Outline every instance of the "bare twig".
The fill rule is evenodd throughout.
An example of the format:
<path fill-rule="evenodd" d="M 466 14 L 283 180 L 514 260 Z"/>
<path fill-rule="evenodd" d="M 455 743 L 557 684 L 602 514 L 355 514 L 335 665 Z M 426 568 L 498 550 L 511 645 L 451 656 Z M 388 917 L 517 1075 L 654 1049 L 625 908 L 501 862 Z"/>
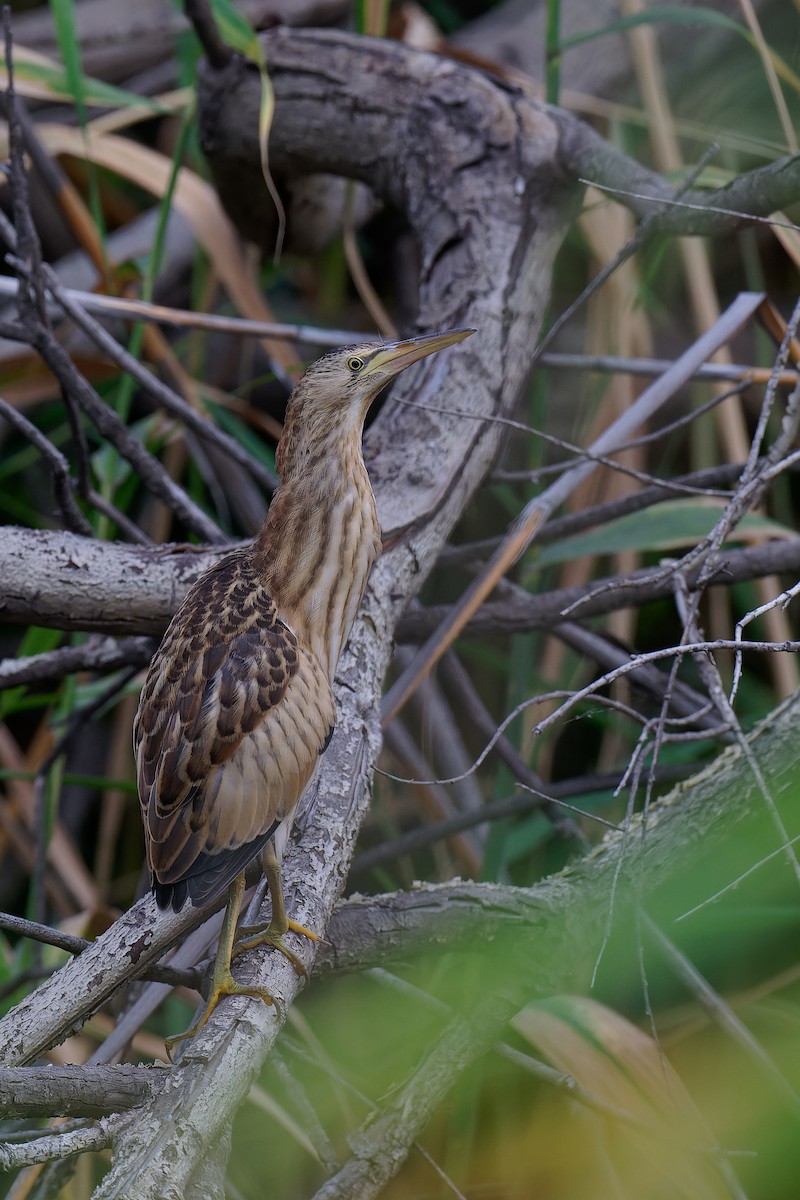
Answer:
<path fill-rule="evenodd" d="M 686 487 L 686 494 L 700 493 L 706 495 L 726 497 L 730 496 L 730 486 L 740 478 L 743 463 L 734 463 L 706 469 L 669 480 L 669 489 L 657 482 L 652 485 L 621 496 L 613 500 L 597 504 L 550 521 L 543 528 L 538 538 L 539 545 L 551 544 L 593 527 L 642 510 L 669 498 L 677 489 Z M 447 564 L 456 562 L 461 558 L 476 557 L 476 551 L 491 549 L 497 544 L 496 538 L 457 547 L 449 547 L 443 552 L 442 561 Z M 523 477 L 511 472 L 495 471 L 492 476 L 500 481 Z M 531 473 L 525 473 L 525 478 L 529 478 Z"/>
<path fill-rule="evenodd" d="M 594 355 L 557 352 L 546 352 L 539 360 L 539 366 L 568 371 L 581 371 L 654 377 L 661 376 L 670 364 L 669 360 L 611 355 Z M 709 362 L 698 366 L 692 378 L 717 382 L 730 381 L 748 384 L 766 384 L 771 374 L 770 368 L 748 366 L 743 364 Z M 780 384 L 794 387 L 798 374 L 793 370 L 784 370 L 780 376 Z M 0 280 L 0 294 L 3 287 Z"/>
<path fill-rule="evenodd" d="M 542 810 L 560 836 L 584 850 L 588 848 L 588 841 L 578 825 L 566 813 L 570 807 L 547 802 L 546 794 L 551 790 L 528 765 L 507 738 L 499 737 L 493 743 L 493 752 L 506 766 L 518 782 L 529 791 L 529 795 L 541 804 Z M 467 718 L 486 739 L 491 739 L 495 729 L 495 723 L 478 694 L 467 671 L 455 653 L 448 653 L 442 661 L 443 676 L 458 695 L 460 708 Z M 480 810 L 485 812 L 489 806 L 484 805 Z"/>
<path fill-rule="evenodd" d="M 569 468 L 560 479 L 528 505 L 511 526 L 504 540 L 476 581 L 469 587 L 433 636 L 420 648 L 411 664 L 405 669 L 386 694 L 383 709 L 385 719 L 396 714 L 460 632 L 506 572 L 530 544 L 547 518 L 595 468 L 595 463 L 588 461 Z M 652 415 L 718 346 L 725 343 L 754 313 L 763 299 L 762 294 L 742 294 L 729 308 L 717 324 L 698 339 L 670 368 L 661 379 L 641 394 L 630 408 L 607 429 L 589 448 L 589 454 L 604 456 L 614 452 L 638 427 Z"/>
<path fill-rule="evenodd" d="M 211 541 L 226 540 L 215 523 L 174 483 L 158 461 L 150 455 L 77 371 L 66 352 L 53 335 L 48 323 L 44 298 L 44 280 L 56 295 L 61 287 L 54 274 L 42 263 L 38 238 L 30 214 L 20 126 L 16 114 L 13 86 L 13 73 L 10 68 L 6 100 L 11 158 L 10 186 L 12 191 L 15 227 L 0 213 L 0 231 L 12 253 L 6 257 L 16 271 L 20 281 L 19 304 L 21 323 L 26 330 L 26 340 L 38 352 L 60 383 L 79 451 L 84 493 L 88 488 L 88 469 L 76 407 L 82 408 L 90 417 L 101 434 L 108 439 L 131 464 L 154 493 L 170 505 L 192 530 Z M 11 69 L 11 43 L 10 30 L 6 22 L 6 59 Z M 116 346 L 115 342 L 94 322 L 101 334 Z M 72 303 L 59 297 L 64 308 Z"/>
<path fill-rule="evenodd" d="M 117 415 L 112 412 L 74 366 L 66 352 L 46 325 L 37 320 L 26 331 L 25 340 L 37 351 L 56 376 L 62 388 L 62 392 L 85 411 L 100 432 L 134 468 L 153 493 L 168 504 L 190 529 L 211 542 L 226 541 L 225 536 L 213 520 L 204 513 L 169 476 L 162 466 L 127 428 Z M 16 235 L 4 216 L 0 212 L 0 231 L 9 245 L 16 250 Z M 12 256 L 11 262 L 24 274 L 28 267 Z"/>
<path fill-rule="evenodd" d="M 48 467 L 52 477 L 54 494 L 67 528 L 76 533 L 86 536 L 92 536 L 93 528 L 76 504 L 73 494 L 74 481 L 71 479 L 69 463 L 63 454 L 22 414 L 12 405 L 0 397 L 0 414 L 38 450 Z"/>
<path fill-rule="evenodd" d="M 486 604 L 478 610 L 465 629 L 466 635 L 479 636 L 502 632 L 512 633 L 552 627 L 554 623 L 572 613 L 584 619 L 616 611 L 621 608 L 637 606 L 673 595 L 672 575 L 678 564 L 673 563 L 668 571 L 661 567 L 639 569 L 628 574 L 593 581 L 585 585 L 531 595 L 518 588 L 508 593 L 506 598 Z M 711 586 L 726 586 L 777 572 L 796 573 L 800 568 L 800 538 L 788 538 L 742 548 L 726 548 L 718 558 Z M 439 626 L 448 613 L 448 606 L 416 607 L 403 617 L 398 632 L 401 639 L 421 641 Z M 699 564 L 689 572 L 687 578 L 690 588 L 696 588 L 700 573 Z"/>
<path fill-rule="evenodd" d="M 610 262 L 599 271 L 582 290 L 578 296 L 564 311 L 560 313 L 538 345 L 534 354 L 534 362 L 539 362 L 546 348 L 592 295 L 596 294 L 606 281 L 648 241 L 658 228 L 659 209 L 652 209 L 641 217 L 639 226 Z M 711 159 L 718 151 L 719 147 L 712 144 L 704 153 L 700 161 L 674 194 L 679 197 L 689 190 Z"/>
<path fill-rule="evenodd" d="M 374 332 L 329 329 L 305 325 L 256 320 L 213 313 L 198 312 L 125 297 L 104 295 L 61 286 L 59 295 L 71 301 L 86 313 L 109 317 L 116 316 L 130 320 L 170 325 L 174 327 L 222 332 L 241 337 L 272 337 L 320 347 L 345 346 L 374 339 Z M 0 279 L 0 296 L 16 298 L 19 288 L 19 280 L 3 276 Z M 739 367 L 730 370 L 737 370 L 747 378 L 758 376 L 759 368 Z M 46 292 L 47 298 L 64 311 L 58 299 L 48 288 Z M 710 371 L 715 379 L 714 364 L 708 364 L 703 370 Z M 725 375 L 724 378 L 740 378 L 736 375 Z"/>
<path fill-rule="evenodd" d="M 221 39 L 208 4 L 197 0 L 184 0 L 184 10 L 187 18 L 191 23 L 209 62 L 216 69 L 223 69 L 230 61 L 234 55 L 234 51 Z"/>
<path fill-rule="evenodd" d="M 108 1117 L 102 1117 L 91 1124 L 74 1128 L 63 1134 L 57 1134 L 47 1137 L 38 1137 L 24 1144 L 0 1143 L 0 1169 L 7 1171 L 16 1170 L 26 1166 L 60 1160 L 72 1155 L 106 1149 L 111 1143 L 114 1136 L 123 1126 L 125 1118 L 118 1114 Z"/>
<path fill-rule="evenodd" d="M 718 1026 L 742 1048 L 779 1091 L 783 1099 L 789 1103 L 796 1116 L 800 1114 L 800 1097 L 783 1072 L 723 998 L 709 983 L 697 968 L 683 952 L 658 926 L 647 914 L 643 913 L 641 918 L 650 936 L 677 975 Z"/>
<path fill-rule="evenodd" d="M 60 678 L 73 673 L 87 670 L 108 672 L 131 666 L 140 669 L 149 663 L 155 648 L 154 640 L 147 637 L 138 637 L 120 640 L 103 637 L 89 637 L 81 645 L 64 647 L 19 659 L 0 660 L 0 689 L 25 684 L 29 685 Z"/>
<path fill-rule="evenodd" d="M 76 325 L 80 328 L 123 370 L 132 376 L 148 395 L 152 396 L 157 403 L 193 431 L 200 439 L 218 447 L 228 459 L 244 467 L 263 486 L 272 492 L 277 484 L 276 476 L 266 468 L 232 437 L 212 423 L 210 419 L 187 403 L 181 396 L 158 379 L 136 358 L 121 346 L 107 330 L 66 293 L 52 268 L 43 265 L 43 277 L 47 288 Z"/>

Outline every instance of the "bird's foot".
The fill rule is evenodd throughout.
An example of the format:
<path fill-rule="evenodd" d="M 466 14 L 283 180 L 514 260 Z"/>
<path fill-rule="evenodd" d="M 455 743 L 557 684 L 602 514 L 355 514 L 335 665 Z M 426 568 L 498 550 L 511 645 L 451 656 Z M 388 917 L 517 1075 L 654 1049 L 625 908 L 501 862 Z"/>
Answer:
<path fill-rule="evenodd" d="M 289 949 L 284 940 L 284 934 L 289 931 L 305 937 L 313 941 L 319 941 L 318 935 L 297 922 L 287 918 L 287 930 L 272 922 L 267 926 L 245 927 L 240 929 L 240 933 L 244 934 L 233 947 L 232 958 L 259 945 L 266 945 L 275 948 L 290 961 L 298 975 L 308 977 L 308 971 L 298 957 Z"/>
<path fill-rule="evenodd" d="M 216 1008 L 223 995 L 243 995 L 261 999 L 270 1006 L 275 1006 L 280 1017 L 280 1004 L 266 989 L 242 984 L 235 980 L 228 968 L 224 967 L 221 971 L 215 970 L 212 978 L 210 991 L 205 1008 L 189 1029 L 182 1033 L 165 1039 L 165 1049 L 171 1063 L 174 1044 L 192 1037 L 203 1028 Z"/>

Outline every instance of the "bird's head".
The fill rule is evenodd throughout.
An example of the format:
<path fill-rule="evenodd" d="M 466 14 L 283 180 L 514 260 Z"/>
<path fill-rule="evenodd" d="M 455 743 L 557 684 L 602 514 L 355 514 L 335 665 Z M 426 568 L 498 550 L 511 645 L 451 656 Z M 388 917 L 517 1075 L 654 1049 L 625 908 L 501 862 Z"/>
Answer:
<path fill-rule="evenodd" d="M 381 390 L 404 369 L 421 359 L 463 340 L 476 331 L 469 328 L 460 328 L 398 341 L 355 345 L 330 351 L 309 367 L 295 388 L 289 406 L 277 464 L 279 472 L 283 475 L 287 457 L 295 450 L 300 439 L 309 446 L 335 434 L 360 436 L 368 409 Z"/>

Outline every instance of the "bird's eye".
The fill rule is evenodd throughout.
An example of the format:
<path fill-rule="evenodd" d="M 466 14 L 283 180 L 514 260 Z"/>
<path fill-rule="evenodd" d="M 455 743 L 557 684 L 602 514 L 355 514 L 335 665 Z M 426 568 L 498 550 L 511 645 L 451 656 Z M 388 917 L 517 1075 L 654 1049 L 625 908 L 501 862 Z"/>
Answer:
<path fill-rule="evenodd" d="M 364 365 L 364 360 L 357 356 L 350 356 L 347 361 L 347 367 L 351 372 L 355 373 L 361 370 Z"/>

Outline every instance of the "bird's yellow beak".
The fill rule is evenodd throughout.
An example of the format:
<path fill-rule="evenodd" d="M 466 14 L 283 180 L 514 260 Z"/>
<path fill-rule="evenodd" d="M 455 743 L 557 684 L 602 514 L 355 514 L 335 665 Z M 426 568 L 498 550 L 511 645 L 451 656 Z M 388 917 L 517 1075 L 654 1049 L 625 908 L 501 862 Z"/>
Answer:
<path fill-rule="evenodd" d="M 472 335 L 477 330 L 470 328 L 460 328 L 387 344 L 379 348 L 368 360 L 361 373 L 361 378 L 379 374 L 389 374 L 394 376 L 416 361 L 458 342 Z"/>

